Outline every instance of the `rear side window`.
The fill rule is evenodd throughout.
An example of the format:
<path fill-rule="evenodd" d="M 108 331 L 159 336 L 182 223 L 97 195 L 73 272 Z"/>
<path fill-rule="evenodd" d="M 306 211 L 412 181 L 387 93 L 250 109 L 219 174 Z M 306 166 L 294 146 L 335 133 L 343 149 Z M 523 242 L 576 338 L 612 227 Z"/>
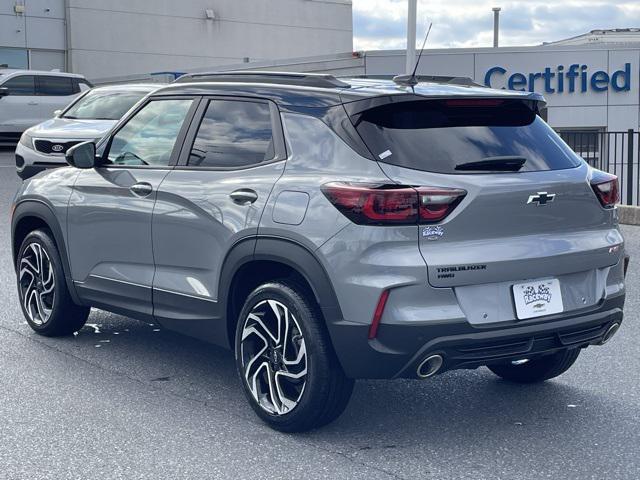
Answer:
<path fill-rule="evenodd" d="M 493 170 L 486 165 L 507 161 L 523 162 L 518 171 L 536 171 L 572 168 L 580 164 L 580 159 L 544 121 L 538 117 L 530 104 L 517 100 L 481 99 L 450 99 L 405 101 L 378 106 L 352 116 L 355 127 L 377 160 L 402 167 L 438 173 L 479 173 Z M 485 165 L 477 171 L 469 165 Z"/>
<path fill-rule="evenodd" d="M 35 81 L 34 76 L 30 75 L 24 75 L 11 78 L 1 85 L 9 89 L 9 95 L 24 96 L 35 95 Z"/>
<path fill-rule="evenodd" d="M 274 159 L 275 154 L 269 103 L 231 100 L 212 100 L 209 104 L 202 120 L 189 157 L 188 166 L 220 168 L 239 168 L 257 164 Z"/>
<path fill-rule="evenodd" d="M 38 94 L 45 96 L 67 96 L 75 94 L 72 78 L 59 76 L 38 76 Z"/>

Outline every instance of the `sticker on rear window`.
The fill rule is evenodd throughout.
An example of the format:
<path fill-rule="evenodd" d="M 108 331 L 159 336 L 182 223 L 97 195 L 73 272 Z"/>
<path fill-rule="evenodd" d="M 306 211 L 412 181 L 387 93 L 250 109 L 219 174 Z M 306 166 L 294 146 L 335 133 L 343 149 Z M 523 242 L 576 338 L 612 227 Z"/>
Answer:
<path fill-rule="evenodd" d="M 388 157 L 392 155 L 392 152 L 389 150 L 385 150 L 385 151 L 380 154 L 379 153 L 379 157 L 382 161 L 383 160 Z"/>

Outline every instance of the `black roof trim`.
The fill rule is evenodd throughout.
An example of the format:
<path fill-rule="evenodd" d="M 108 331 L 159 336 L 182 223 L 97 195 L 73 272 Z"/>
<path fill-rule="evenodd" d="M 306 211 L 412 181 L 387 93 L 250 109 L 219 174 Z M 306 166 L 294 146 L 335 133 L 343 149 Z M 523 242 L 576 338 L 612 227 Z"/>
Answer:
<path fill-rule="evenodd" d="M 213 72 L 191 73 L 186 74 L 178 78 L 174 83 L 201 82 L 265 83 L 302 86 L 320 88 L 350 88 L 349 84 L 339 80 L 332 75 L 327 74 L 260 71 L 228 71 L 224 72 Z"/>

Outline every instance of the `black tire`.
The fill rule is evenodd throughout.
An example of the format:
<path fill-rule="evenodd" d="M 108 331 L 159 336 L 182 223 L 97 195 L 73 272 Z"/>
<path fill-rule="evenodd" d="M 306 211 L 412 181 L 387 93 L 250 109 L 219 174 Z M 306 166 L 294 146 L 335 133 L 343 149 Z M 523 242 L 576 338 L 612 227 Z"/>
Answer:
<path fill-rule="evenodd" d="M 487 366 L 493 373 L 506 380 L 519 383 L 536 383 L 557 377 L 565 372 L 574 364 L 578 357 L 580 352 L 579 348 L 561 350 L 551 355 L 547 355 L 532 359 L 523 364 L 517 365 L 510 363 L 491 365 Z"/>
<path fill-rule="evenodd" d="M 264 284 L 255 289 L 247 298 L 239 316 L 237 324 L 235 347 L 237 370 L 247 399 L 258 416 L 272 428 L 285 432 L 303 432 L 326 425 L 339 417 L 346 407 L 353 389 L 354 381 L 346 377 L 335 354 L 319 309 L 312 295 L 302 286 L 291 280 L 282 280 Z M 253 331 L 252 327 L 259 327 L 248 315 L 255 314 L 268 326 L 274 325 L 275 309 L 284 312 L 283 307 L 288 309 L 291 325 L 288 331 L 291 340 L 289 344 L 289 357 L 299 359 L 304 345 L 305 357 L 303 370 L 301 360 L 292 367 L 282 366 L 287 354 L 282 354 L 279 365 L 272 357 L 273 351 L 278 349 L 276 342 L 269 338 L 272 345 L 271 353 L 256 355 L 266 343 L 262 338 L 266 337 L 267 328 L 258 328 L 264 335 L 259 338 L 256 333 L 247 333 L 243 343 L 243 332 Z M 299 373 L 305 370 L 304 383 L 300 388 L 300 379 L 279 381 L 283 391 L 294 392 L 289 398 L 299 395 L 296 405 L 287 411 L 275 412 L 270 410 L 277 402 L 272 400 L 273 394 L 256 394 L 268 407 L 261 405 L 252 392 L 248 378 L 257 378 L 256 385 L 267 391 L 265 376 L 274 375 L 277 382 L 277 374 L 286 375 L 291 372 Z M 287 373 L 282 374 L 282 369 L 286 369 Z"/>
<path fill-rule="evenodd" d="M 57 247 L 51 236 L 50 232 L 44 229 L 39 229 L 33 231 L 26 236 L 18 252 L 17 261 L 17 284 L 20 303 L 25 318 L 30 327 L 38 334 L 51 337 L 69 335 L 81 329 L 84 325 L 90 312 L 90 308 L 78 305 L 73 302 L 67 287 L 61 260 Z M 38 301 L 34 296 L 48 289 L 52 278 L 51 292 L 40 296 L 40 304 L 45 310 L 38 308 Z M 42 265 L 35 265 L 39 251 Z M 34 265 L 33 274 L 23 272 L 30 269 L 30 265 Z M 34 287 L 30 288 L 32 279 L 37 285 L 34 292 Z M 33 300 L 26 303 L 25 296 Z M 38 271 L 42 272 L 38 283 Z M 51 311 L 48 315 L 39 312 Z M 46 276 L 46 282 L 42 279 Z"/>

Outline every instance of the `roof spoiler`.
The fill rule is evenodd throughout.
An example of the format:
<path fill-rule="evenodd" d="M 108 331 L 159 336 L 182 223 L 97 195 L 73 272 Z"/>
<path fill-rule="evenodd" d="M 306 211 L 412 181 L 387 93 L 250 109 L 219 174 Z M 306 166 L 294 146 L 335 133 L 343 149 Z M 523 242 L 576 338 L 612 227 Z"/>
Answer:
<path fill-rule="evenodd" d="M 264 83 L 290 85 L 323 88 L 350 88 L 349 84 L 338 79 L 332 75 L 328 74 L 308 73 L 280 72 L 262 71 L 227 71 L 223 72 L 213 72 L 191 73 L 180 76 L 174 83 L 201 82 L 213 82 Z"/>
<path fill-rule="evenodd" d="M 421 82 L 438 83 L 445 84 L 466 86 L 483 87 L 487 88 L 486 86 L 475 82 L 470 77 L 448 76 L 426 75 L 418 75 L 416 76 L 408 74 L 404 75 L 398 75 L 393 77 L 393 82 L 399 85 L 406 86 L 414 86 Z"/>
<path fill-rule="evenodd" d="M 491 89 L 487 89 L 488 91 L 481 94 L 476 93 L 448 95 L 447 94 L 423 95 L 417 92 L 407 93 L 400 95 L 382 95 L 351 102 L 343 104 L 350 117 L 361 113 L 367 110 L 392 103 L 397 104 L 404 102 L 410 102 L 418 100 L 433 101 L 451 100 L 464 102 L 479 100 L 480 102 L 488 100 L 500 100 L 524 102 L 529 108 L 539 114 L 542 109 L 546 107 L 546 101 L 541 94 L 534 92 L 523 93 L 519 92 L 504 91 L 498 94 L 493 95 Z"/>

